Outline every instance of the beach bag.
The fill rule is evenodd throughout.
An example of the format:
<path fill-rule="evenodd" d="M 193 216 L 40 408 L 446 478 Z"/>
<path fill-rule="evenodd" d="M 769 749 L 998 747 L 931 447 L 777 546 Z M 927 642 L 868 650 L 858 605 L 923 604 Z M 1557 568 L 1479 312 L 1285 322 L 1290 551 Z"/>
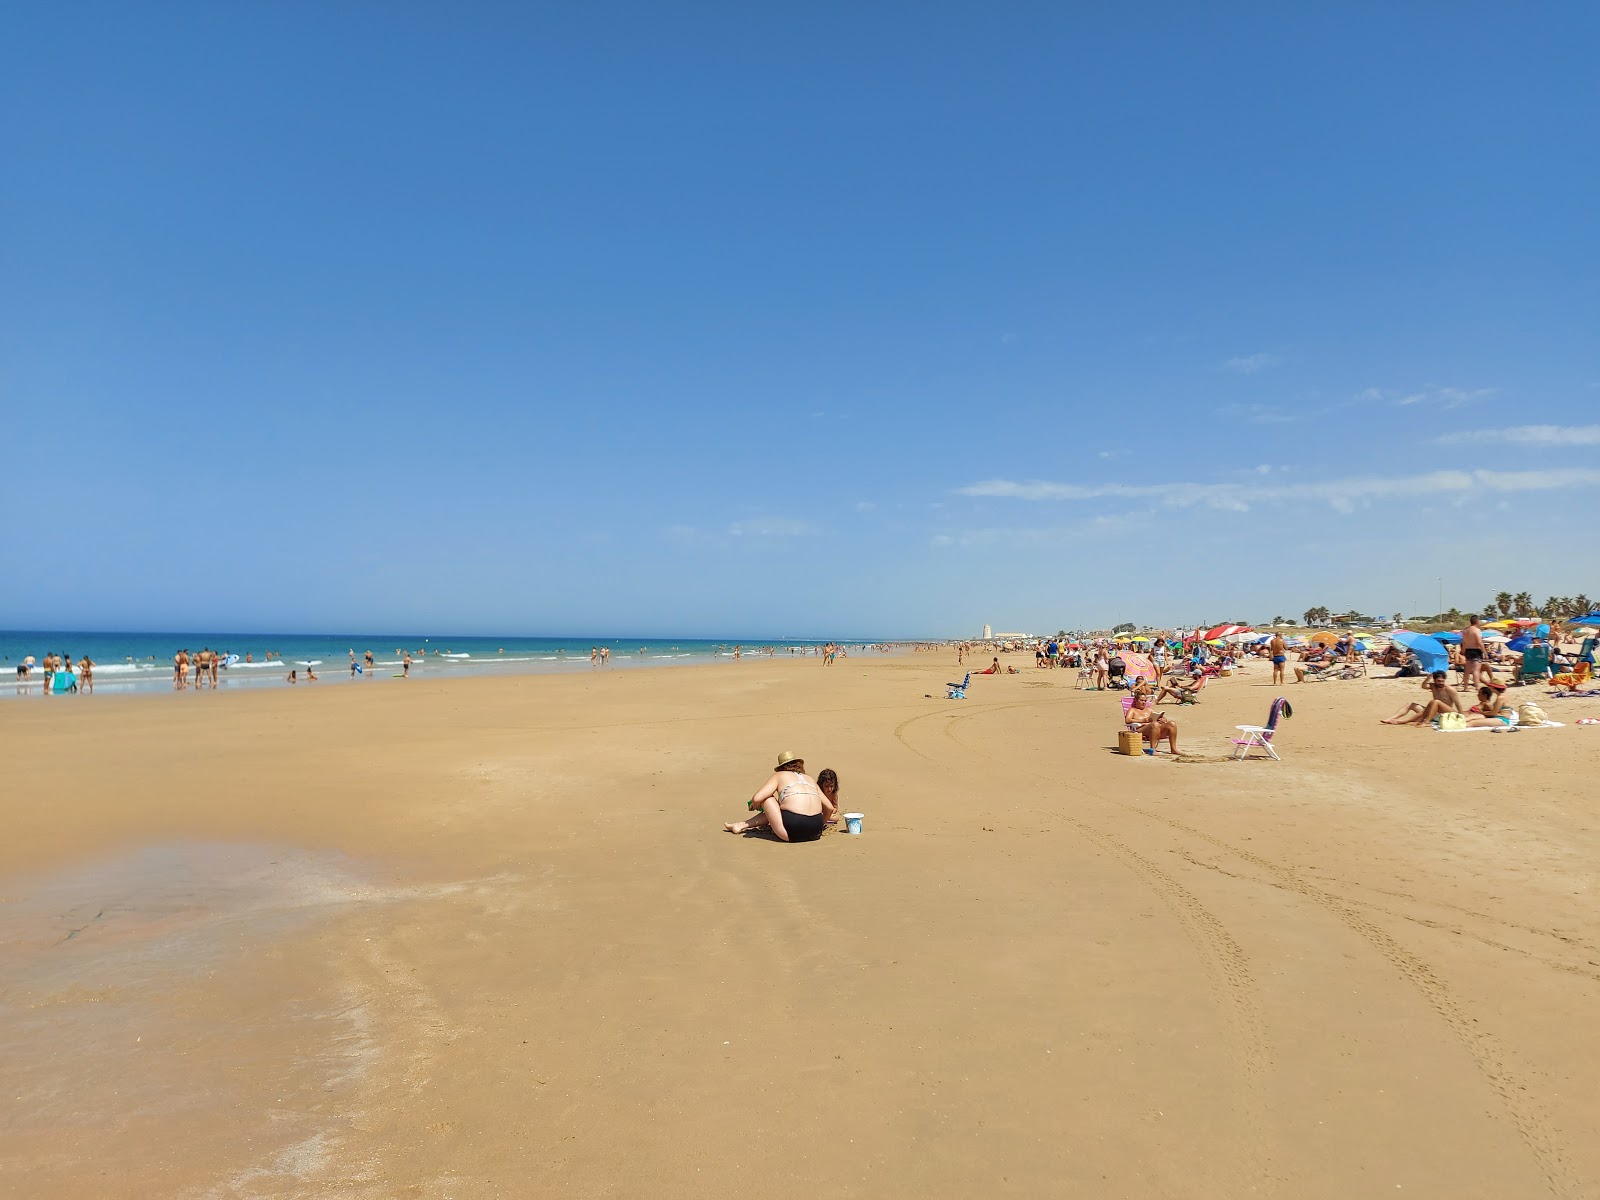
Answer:
<path fill-rule="evenodd" d="M 1524 726 L 1538 726 L 1544 724 L 1548 718 L 1540 706 L 1532 702 L 1528 702 L 1520 705 L 1517 710 L 1518 724 Z"/>
<path fill-rule="evenodd" d="M 1436 728 L 1443 731 L 1462 730 L 1467 727 L 1467 721 L 1465 715 L 1457 712 L 1444 712 L 1434 718 L 1434 724 Z"/>

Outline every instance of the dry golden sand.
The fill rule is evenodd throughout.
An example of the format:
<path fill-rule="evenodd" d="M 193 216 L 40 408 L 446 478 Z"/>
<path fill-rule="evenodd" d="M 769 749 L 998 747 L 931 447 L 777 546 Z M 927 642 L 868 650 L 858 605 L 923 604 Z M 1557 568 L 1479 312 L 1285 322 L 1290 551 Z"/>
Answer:
<path fill-rule="evenodd" d="M 576 676 L 4 704 L 0 725 L 8 774 L 0 871 L 6 977 L 0 983 L 0 1192 L 15 1197 L 478 1196 L 1572 1197 L 1600 1195 L 1600 931 L 1595 894 L 1600 727 L 1457 736 L 1376 724 L 1410 687 L 1382 681 L 1293 686 L 1281 762 L 1221 763 L 1233 724 L 1263 720 L 1273 692 L 1261 668 L 1221 682 L 1179 715 L 1192 763 L 1113 756 L 1116 699 L 1073 691 L 1072 672 L 975 679 L 968 702 L 941 699 L 955 666 L 944 656 L 744 664 Z M 782 747 L 837 770 L 867 832 L 794 847 L 720 833 Z"/>

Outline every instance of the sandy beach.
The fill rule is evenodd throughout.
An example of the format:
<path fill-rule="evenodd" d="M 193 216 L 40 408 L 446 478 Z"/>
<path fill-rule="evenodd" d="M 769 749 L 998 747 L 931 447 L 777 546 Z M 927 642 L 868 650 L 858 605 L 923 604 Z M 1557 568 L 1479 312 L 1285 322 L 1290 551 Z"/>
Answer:
<path fill-rule="evenodd" d="M 1176 710 L 1184 759 L 1116 756 L 1117 700 L 1074 690 L 1071 670 L 974 679 L 968 701 L 944 700 L 953 653 L 534 677 L 7 704 L 0 736 L 11 771 L 0 852 L 0 1049 L 8 1075 L 0 1126 L 0 1192 L 15 1197 L 976 1196 L 1575 1198 L 1600 1194 L 1600 919 L 1595 892 L 1600 838 L 1591 774 L 1600 738 L 1572 701 L 1560 729 L 1458 736 L 1376 722 L 1415 690 L 1409 681 L 1360 680 L 1287 687 L 1295 712 L 1278 738 L 1284 761 L 1226 762 L 1234 725 L 1263 720 L 1274 692 L 1258 663 Z M 840 773 L 845 808 L 865 813 L 865 833 L 792 846 L 721 833 L 785 747 Z"/>

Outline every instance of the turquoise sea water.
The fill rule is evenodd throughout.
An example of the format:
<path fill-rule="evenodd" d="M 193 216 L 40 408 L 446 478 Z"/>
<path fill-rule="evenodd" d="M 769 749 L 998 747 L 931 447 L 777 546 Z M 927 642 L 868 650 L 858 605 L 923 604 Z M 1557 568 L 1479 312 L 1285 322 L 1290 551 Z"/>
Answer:
<path fill-rule="evenodd" d="M 307 665 L 313 666 L 321 682 L 387 682 L 399 671 L 402 651 L 413 655 L 412 677 L 423 678 L 590 669 L 591 648 L 610 648 L 610 669 L 732 660 L 734 648 L 741 645 L 746 656 L 757 656 L 768 646 L 784 657 L 809 655 L 820 642 L 809 639 L 681 639 L 550 637 L 461 637 L 408 634 L 141 633 L 76 631 L 0 631 L 0 696 L 41 695 L 44 680 L 38 665 L 50 651 L 77 662 L 86 654 L 93 662 L 96 694 L 170 689 L 176 651 L 208 648 L 236 658 L 218 673 L 220 688 L 282 684 L 291 667 L 304 676 Z M 376 660 L 371 671 L 352 677 L 348 653 L 353 650 L 359 663 L 369 649 Z M 36 663 L 27 684 L 15 679 L 15 668 L 31 655 Z"/>

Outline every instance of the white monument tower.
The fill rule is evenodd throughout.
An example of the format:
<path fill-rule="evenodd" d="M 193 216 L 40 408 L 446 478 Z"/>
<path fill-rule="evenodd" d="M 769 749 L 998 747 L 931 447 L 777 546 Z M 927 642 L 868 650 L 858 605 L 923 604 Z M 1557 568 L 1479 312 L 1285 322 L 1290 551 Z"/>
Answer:
<path fill-rule="evenodd" d="M 992 640 L 992 626 L 986 623 L 983 627 L 983 641 Z"/>

